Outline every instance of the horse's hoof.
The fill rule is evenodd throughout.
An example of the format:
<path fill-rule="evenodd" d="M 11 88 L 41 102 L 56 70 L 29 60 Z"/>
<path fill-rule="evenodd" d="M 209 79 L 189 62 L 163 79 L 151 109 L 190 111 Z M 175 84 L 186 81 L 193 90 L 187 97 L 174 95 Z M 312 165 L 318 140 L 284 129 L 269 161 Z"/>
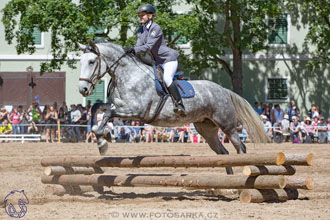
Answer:
<path fill-rule="evenodd" d="M 108 132 L 104 135 L 104 137 L 107 141 L 111 143 L 112 141 L 111 134 L 112 133 Z"/>
<path fill-rule="evenodd" d="M 97 125 L 93 125 L 92 127 L 92 131 L 95 133 L 98 129 L 98 126 Z"/>
<path fill-rule="evenodd" d="M 102 139 L 98 141 L 98 147 L 100 155 L 103 155 L 107 152 L 108 148 L 108 144 L 106 140 L 104 139 Z"/>

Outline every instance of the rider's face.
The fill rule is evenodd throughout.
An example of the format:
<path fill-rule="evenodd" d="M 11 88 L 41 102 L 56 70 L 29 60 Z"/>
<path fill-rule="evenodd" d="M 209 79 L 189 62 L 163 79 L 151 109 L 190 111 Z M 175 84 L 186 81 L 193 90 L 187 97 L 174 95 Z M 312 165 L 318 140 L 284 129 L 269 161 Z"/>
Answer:
<path fill-rule="evenodd" d="M 150 18 L 148 14 L 144 12 L 142 12 L 138 14 L 139 18 L 140 18 L 140 22 L 143 24 L 145 24 L 149 19 Z"/>

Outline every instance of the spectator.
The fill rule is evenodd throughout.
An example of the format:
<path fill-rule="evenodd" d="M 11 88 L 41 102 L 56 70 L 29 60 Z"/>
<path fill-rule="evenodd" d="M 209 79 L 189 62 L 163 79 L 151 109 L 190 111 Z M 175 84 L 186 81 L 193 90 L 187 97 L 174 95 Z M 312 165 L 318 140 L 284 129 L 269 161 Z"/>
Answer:
<path fill-rule="evenodd" d="M 313 125 L 316 129 L 319 123 L 319 119 L 318 116 L 315 116 L 313 119 L 312 125 Z"/>
<path fill-rule="evenodd" d="M 309 116 L 314 119 L 316 117 L 320 118 L 319 117 L 319 112 L 317 110 L 316 104 L 315 106 L 314 103 L 309 111 Z"/>
<path fill-rule="evenodd" d="M 307 143 L 312 143 L 314 142 L 315 128 L 312 124 L 311 118 L 309 117 L 307 117 L 303 125 L 302 126 L 302 135 L 304 139 L 304 142 Z"/>
<path fill-rule="evenodd" d="M 23 109 L 25 110 L 22 110 L 21 119 L 20 126 L 20 130 L 21 134 L 25 134 L 27 131 L 27 127 L 29 123 L 29 112 L 28 114 L 27 110 Z"/>
<path fill-rule="evenodd" d="M 273 130 L 274 136 L 274 142 L 277 143 L 282 143 L 282 142 L 284 138 L 283 133 L 283 129 L 282 122 L 280 121 L 276 123 L 275 122 Z"/>
<path fill-rule="evenodd" d="M 68 108 L 67 105 L 65 101 L 64 100 L 61 106 L 65 114 L 69 113 L 68 112 Z"/>
<path fill-rule="evenodd" d="M 261 115 L 262 120 L 263 122 L 264 128 L 266 133 L 269 138 L 272 138 L 272 124 L 268 120 L 267 116 L 263 115 Z"/>
<path fill-rule="evenodd" d="M 161 127 L 155 127 L 154 131 L 155 133 L 155 142 L 159 142 L 159 140 L 160 138 L 162 143 L 164 141 L 163 137 L 165 132 L 165 128 Z"/>
<path fill-rule="evenodd" d="M 320 123 L 319 121 L 317 129 L 318 137 L 318 142 L 321 143 L 327 143 L 327 125 L 325 121 L 325 119 L 322 115 L 320 118 Z"/>
<path fill-rule="evenodd" d="M 1 124 L 0 129 L 0 134 L 11 134 L 12 132 L 12 126 L 9 122 L 8 119 L 4 119 Z"/>
<path fill-rule="evenodd" d="M 140 123 L 133 120 L 131 123 L 130 134 L 130 142 L 132 142 L 136 143 L 140 141 L 141 137 L 141 128 L 139 127 Z"/>
<path fill-rule="evenodd" d="M 178 142 L 182 141 L 180 142 L 184 143 L 185 136 L 184 138 L 186 130 L 185 126 L 183 127 L 182 127 L 177 128 L 177 130 L 179 137 L 177 142 Z"/>
<path fill-rule="evenodd" d="M 129 138 L 129 133 L 127 133 L 125 127 L 120 127 L 119 130 L 117 140 L 117 142 L 121 143 L 124 142 L 128 142 Z"/>
<path fill-rule="evenodd" d="M 291 138 L 294 144 L 295 143 L 301 143 L 302 137 L 300 124 L 298 120 L 298 117 L 297 116 L 293 116 L 292 118 L 293 122 L 291 122 L 290 126 L 290 130 Z"/>
<path fill-rule="evenodd" d="M 32 115 L 32 119 L 35 124 L 38 124 L 40 122 L 41 118 L 41 112 L 40 108 L 39 108 L 37 103 L 35 103 L 31 106 L 30 107 L 28 111 L 30 114 L 30 111 Z"/>
<path fill-rule="evenodd" d="M 166 137 L 167 141 L 168 142 L 174 143 L 175 129 L 176 128 L 171 127 L 166 129 L 165 130 L 164 135 L 163 135 L 165 139 Z"/>
<path fill-rule="evenodd" d="M 259 103 L 256 101 L 254 104 L 254 110 L 260 115 L 262 112 L 261 108 L 259 107 Z"/>
<path fill-rule="evenodd" d="M 153 143 L 153 127 L 151 125 L 147 124 L 145 124 L 144 127 L 143 134 L 145 141 L 145 142 L 149 142 Z"/>
<path fill-rule="evenodd" d="M 279 104 L 276 104 L 274 109 L 273 112 L 273 123 L 278 123 L 282 121 L 284 116 L 284 113 L 282 109 L 281 109 Z"/>
<path fill-rule="evenodd" d="M 283 120 L 281 122 L 282 127 L 283 135 L 286 136 L 289 134 L 290 125 L 289 116 L 286 114 L 285 113 Z"/>
<path fill-rule="evenodd" d="M 28 120 L 27 118 L 28 122 L 27 133 L 29 134 L 33 133 L 37 133 L 39 130 L 34 121 L 33 122 L 32 112 L 30 112 L 32 111 L 28 112 Z"/>
<path fill-rule="evenodd" d="M 66 115 L 63 108 L 64 107 L 60 107 L 58 111 L 58 120 L 61 126 L 60 125 L 60 130 L 61 136 L 62 138 L 65 132 L 65 127 L 62 125 L 66 124 Z"/>
<path fill-rule="evenodd" d="M 201 135 L 197 132 L 196 128 L 195 128 L 193 123 L 190 124 L 190 128 L 188 132 L 188 133 L 190 140 L 191 143 L 200 143 L 201 139 Z"/>
<path fill-rule="evenodd" d="M 21 115 L 18 112 L 17 108 L 14 108 L 8 119 L 12 126 L 13 134 L 20 134 L 20 129 L 19 124 L 21 119 Z"/>
<path fill-rule="evenodd" d="M 96 140 L 96 136 L 95 135 L 92 131 L 91 127 L 92 121 L 91 108 L 87 108 L 88 112 L 87 113 L 86 120 L 87 118 L 87 131 L 86 138 L 85 142 L 88 143 L 89 141 L 89 139 L 91 139 L 91 143 L 94 143 L 94 140 Z"/>
<path fill-rule="evenodd" d="M 291 100 L 290 105 L 287 109 L 287 114 L 289 117 L 289 121 L 292 122 L 292 117 L 294 116 L 298 116 L 297 113 L 295 103 L 296 102 L 292 101 Z"/>
<path fill-rule="evenodd" d="M 54 142 L 55 134 L 55 133 L 57 126 L 58 115 L 54 107 L 55 106 L 50 106 L 47 110 L 47 112 L 45 116 L 46 132 L 46 143 L 49 143 L 49 136 L 50 138 L 50 142 L 52 143 Z"/>
<path fill-rule="evenodd" d="M 262 112 L 262 115 L 265 115 L 270 122 L 271 120 L 271 111 L 269 106 L 266 106 L 265 110 Z"/>
<path fill-rule="evenodd" d="M 77 109 L 75 105 L 72 105 L 71 110 L 71 123 L 76 126 L 73 126 L 71 132 L 72 130 L 72 135 L 76 138 L 77 142 L 80 142 L 81 140 L 81 135 L 79 126 L 79 124 L 80 126 L 79 121 L 81 117 L 81 112 Z"/>
<path fill-rule="evenodd" d="M 9 120 L 8 119 L 7 115 L 8 117 L 8 113 L 6 109 L 7 108 L 2 107 L 4 108 L 1 108 L 0 113 L 0 123 L 5 119 Z"/>

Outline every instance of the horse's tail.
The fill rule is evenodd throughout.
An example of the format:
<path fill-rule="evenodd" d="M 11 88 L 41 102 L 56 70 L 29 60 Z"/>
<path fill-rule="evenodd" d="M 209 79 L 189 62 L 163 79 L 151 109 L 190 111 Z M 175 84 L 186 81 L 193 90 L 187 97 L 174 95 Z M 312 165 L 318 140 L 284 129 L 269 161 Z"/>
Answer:
<path fill-rule="evenodd" d="M 238 119 L 244 124 L 250 139 L 254 143 L 266 143 L 268 139 L 268 138 L 265 132 L 264 127 L 261 120 L 259 116 L 256 112 L 246 100 L 235 93 L 229 90 L 228 90 L 235 108 Z"/>

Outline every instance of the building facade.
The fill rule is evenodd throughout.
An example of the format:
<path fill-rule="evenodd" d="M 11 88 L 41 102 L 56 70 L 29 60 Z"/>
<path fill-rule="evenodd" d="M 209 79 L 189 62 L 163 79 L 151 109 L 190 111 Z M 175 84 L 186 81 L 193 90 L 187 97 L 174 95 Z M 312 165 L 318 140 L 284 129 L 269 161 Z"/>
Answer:
<path fill-rule="evenodd" d="M 271 49 L 255 54 L 245 54 L 243 60 L 243 96 L 252 104 L 256 101 L 266 103 L 279 103 L 284 110 L 290 101 L 294 100 L 301 111 L 306 113 L 310 108 L 311 104 L 319 105 L 326 116 L 329 115 L 330 103 L 330 86 L 329 65 L 314 72 L 309 72 L 305 65 L 311 58 L 309 51 L 312 47 L 308 48 L 304 47 L 304 39 L 307 32 L 307 28 L 292 21 L 291 15 L 283 13 L 283 16 L 275 20 L 264 20 L 275 27 L 274 32 L 269 34 L 268 43 Z M 9 46 L 5 40 L 3 23 L 0 27 L 0 70 L 0 76 L 3 82 L 0 86 L 0 105 L 21 105 L 26 106 L 37 101 L 42 105 L 65 102 L 69 104 L 85 104 L 89 98 L 94 102 L 97 100 L 106 101 L 106 89 L 110 79 L 106 77 L 97 85 L 93 96 L 86 99 L 81 96 L 78 90 L 78 83 L 80 71 L 78 58 L 77 70 L 64 65 L 59 72 L 39 76 L 40 63 L 50 59 L 50 34 L 35 31 L 36 52 L 31 55 L 17 55 L 15 48 L 15 42 Z M 231 89 L 231 81 L 227 73 L 219 68 L 205 71 L 198 78 L 211 80 L 227 88 Z M 177 12 L 188 11 L 188 6 L 177 6 Z M 183 48 L 189 53 L 189 43 L 184 43 Z M 2 9 L 8 1 L 0 1 L 0 9 Z M 230 60 L 231 56 L 225 56 L 224 59 Z M 189 77 L 193 79 L 198 79 L 194 76 Z"/>

